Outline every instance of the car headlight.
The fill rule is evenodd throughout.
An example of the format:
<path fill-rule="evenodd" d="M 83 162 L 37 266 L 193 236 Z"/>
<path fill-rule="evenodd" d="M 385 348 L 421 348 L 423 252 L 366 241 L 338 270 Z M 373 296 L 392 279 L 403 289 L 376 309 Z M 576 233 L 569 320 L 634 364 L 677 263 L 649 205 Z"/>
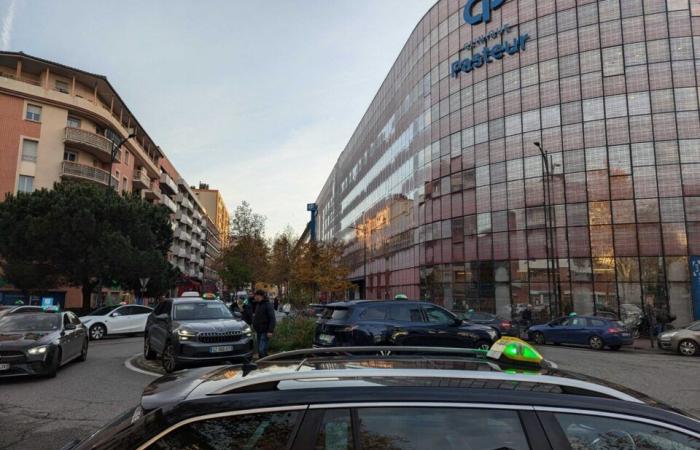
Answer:
<path fill-rule="evenodd" d="M 48 350 L 48 345 L 43 345 L 45 346 L 41 346 L 30 348 L 27 352 L 31 355 L 36 355 L 45 354 Z"/>
<path fill-rule="evenodd" d="M 180 341 L 186 341 L 191 340 L 195 337 L 197 336 L 197 332 L 185 329 L 178 329 L 177 332 L 178 337 Z"/>
<path fill-rule="evenodd" d="M 677 334 L 678 334 L 678 331 L 671 331 L 673 332 L 664 333 L 660 335 L 660 337 L 661 339 L 666 338 L 671 338 Z"/>
<path fill-rule="evenodd" d="M 252 335 L 252 330 L 250 326 L 246 326 L 243 330 L 243 334 L 248 337 L 251 337 Z"/>

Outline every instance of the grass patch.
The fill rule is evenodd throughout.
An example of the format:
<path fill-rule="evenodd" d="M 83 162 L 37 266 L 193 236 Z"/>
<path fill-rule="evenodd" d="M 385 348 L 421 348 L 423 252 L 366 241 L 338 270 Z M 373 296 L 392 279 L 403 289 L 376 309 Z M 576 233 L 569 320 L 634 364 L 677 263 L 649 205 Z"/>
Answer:
<path fill-rule="evenodd" d="M 312 348 L 316 323 L 316 318 L 300 317 L 289 317 L 277 323 L 274 334 L 270 342 L 270 352 L 280 352 L 301 349 Z"/>

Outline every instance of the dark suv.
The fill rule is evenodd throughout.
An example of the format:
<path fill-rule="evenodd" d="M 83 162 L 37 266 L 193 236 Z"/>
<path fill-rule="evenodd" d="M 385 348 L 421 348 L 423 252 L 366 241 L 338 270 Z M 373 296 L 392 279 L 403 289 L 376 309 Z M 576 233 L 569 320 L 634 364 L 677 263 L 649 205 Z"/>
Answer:
<path fill-rule="evenodd" d="M 378 301 L 357 300 L 327 305 L 316 325 L 314 345 L 320 347 L 378 345 L 400 345 L 473 348 L 488 349 L 494 341 L 500 337 L 498 332 L 490 327 L 465 322 L 443 308 L 429 303 L 400 300 L 396 301 Z"/>
<path fill-rule="evenodd" d="M 147 320 L 144 341 L 144 356 L 151 361 L 160 355 L 164 369 L 170 373 L 189 363 L 222 363 L 226 361 L 249 359 L 253 353 L 252 331 L 246 323 L 234 317 L 222 301 L 188 297 L 162 301 L 149 316 Z"/>

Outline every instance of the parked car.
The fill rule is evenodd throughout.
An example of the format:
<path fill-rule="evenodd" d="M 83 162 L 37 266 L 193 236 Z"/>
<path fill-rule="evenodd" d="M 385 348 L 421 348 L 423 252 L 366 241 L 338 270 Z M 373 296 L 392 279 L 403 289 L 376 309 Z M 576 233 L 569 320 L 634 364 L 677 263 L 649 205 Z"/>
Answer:
<path fill-rule="evenodd" d="M 304 315 L 308 317 L 320 317 L 325 309 L 326 305 L 322 304 L 309 304 L 304 311 Z"/>
<path fill-rule="evenodd" d="M 668 350 L 676 351 L 682 355 L 687 356 L 691 356 L 700 355 L 700 321 L 696 321 L 683 328 L 671 330 L 661 333 L 658 337 L 658 344 L 660 348 Z"/>
<path fill-rule="evenodd" d="M 45 311 L 39 306 L 31 306 L 27 305 L 23 306 L 10 306 L 0 305 L 0 317 L 10 314 L 24 313 L 41 312 Z"/>
<path fill-rule="evenodd" d="M 681 414 L 641 394 L 538 364 L 512 364 L 503 358 L 487 359 L 472 350 L 393 347 L 345 348 L 304 350 L 272 355 L 253 364 L 196 369 L 158 379 L 146 388 L 139 404 L 84 441 L 67 446 L 63 450 L 218 448 L 255 449 L 474 449 L 547 450 L 574 449 L 700 449 L 700 421 Z M 516 348 L 516 353 L 534 351 Z M 517 373 L 527 366 L 528 374 Z"/>
<path fill-rule="evenodd" d="M 488 349 L 494 341 L 499 338 L 499 333 L 491 327 L 465 322 L 447 310 L 429 303 L 403 300 L 377 301 L 358 300 L 354 301 L 327 304 L 316 325 L 314 345 L 321 347 L 371 345 L 401 345 L 474 348 Z"/>
<path fill-rule="evenodd" d="M 148 316 L 152 313 L 153 308 L 139 305 L 116 305 L 99 308 L 86 315 L 81 317 L 81 321 L 88 327 L 90 339 L 95 340 L 103 339 L 106 335 L 121 334 L 144 333 Z"/>
<path fill-rule="evenodd" d="M 482 325 L 490 326 L 499 332 L 503 336 L 518 336 L 519 327 L 510 320 L 504 319 L 490 313 L 474 311 L 469 311 L 456 314 L 460 319 Z"/>
<path fill-rule="evenodd" d="M 618 350 L 624 345 L 629 345 L 633 344 L 633 338 L 622 322 L 601 317 L 593 316 L 575 316 L 573 317 L 561 317 L 546 324 L 533 326 L 528 329 L 528 338 L 541 345 L 550 342 L 556 344 L 567 344 L 586 345 L 596 350 L 601 350 L 606 346 L 614 350 Z"/>
<path fill-rule="evenodd" d="M 169 373 L 189 364 L 197 363 L 218 364 L 228 361 L 246 360 L 253 355 L 253 341 L 251 328 L 243 321 L 235 317 L 221 300 L 205 300 L 201 298 L 186 297 L 166 300 L 158 304 L 153 312 L 148 316 L 144 340 L 144 357 L 150 361 L 160 356 L 163 369 Z"/>
<path fill-rule="evenodd" d="M 85 361 L 87 357 L 88 345 L 88 339 L 86 330 L 78 317 L 73 312 L 32 312 L 26 313 L 8 314 L 0 318 L 0 377 L 22 375 L 42 375 L 50 377 L 54 377 L 60 367 L 75 359 Z"/>

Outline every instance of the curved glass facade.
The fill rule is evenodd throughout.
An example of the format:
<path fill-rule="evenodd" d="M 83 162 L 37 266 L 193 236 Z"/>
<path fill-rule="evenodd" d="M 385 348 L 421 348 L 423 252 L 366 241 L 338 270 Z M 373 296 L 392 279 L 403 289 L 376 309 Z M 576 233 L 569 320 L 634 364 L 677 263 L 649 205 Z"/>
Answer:
<path fill-rule="evenodd" d="M 367 298 L 387 298 L 399 293 L 431 300 L 456 309 L 477 308 L 508 316 L 519 310 L 518 305 L 532 304 L 539 318 L 570 312 L 620 311 L 621 305 L 652 303 L 671 310 L 682 324 L 693 319 L 690 261 L 700 253 L 700 119 L 698 110 L 700 66 L 700 0 L 550 0 L 469 1 L 472 8 L 465 12 L 465 0 L 439 0 L 416 27 L 333 170 L 318 199 L 320 239 L 341 238 L 350 242 L 347 258 L 354 270 L 352 277 Z M 536 142 L 547 154 L 549 177 Z"/>

